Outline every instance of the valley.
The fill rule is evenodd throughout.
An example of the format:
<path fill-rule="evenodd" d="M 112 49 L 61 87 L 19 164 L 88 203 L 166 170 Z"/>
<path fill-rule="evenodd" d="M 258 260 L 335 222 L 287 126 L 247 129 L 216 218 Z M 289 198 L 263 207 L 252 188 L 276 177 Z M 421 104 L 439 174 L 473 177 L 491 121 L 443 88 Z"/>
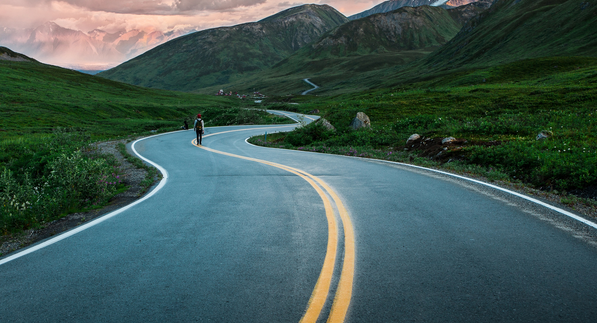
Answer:
<path fill-rule="evenodd" d="M 15 171 L 15 159 L 23 150 L 11 141 L 26 135 L 25 142 L 45 141 L 57 128 L 80 129 L 92 140 L 137 136 L 179 129 L 184 120 L 191 121 L 197 110 L 208 116 L 208 126 L 235 124 L 285 122 L 277 117 L 267 117 L 255 107 L 310 113 L 315 110 L 337 128 L 335 132 L 323 131 L 316 127 L 293 139 L 279 138 L 272 143 L 319 150 L 324 146 L 338 153 L 359 151 L 359 155 L 396 158 L 400 160 L 469 170 L 476 174 L 523 183 L 540 189 L 574 192 L 580 197 L 595 198 L 594 189 L 597 185 L 597 135 L 592 121 L 596 99 L 594 80 L 597 66 L 594 56 L 597 41 L 591 31 L 597 28 L 597 4 L 565 0 L 536 2 L 507 0 L 451 1 L 426 5 L 425 1 L 391 0 L 363 13 L 362 18 L 346 17 L 330 6 L 306 5 L 288 9 L 254 23 L 205 30 L 174 39 L 114 68 L 92 76 L 43 64 L 5 48 L 2 53 L 0 81 L 2 85 L 0 135 L 7 148 L 0 161 Z M 406 140 L 413 132 L 428 138 L 455 137 L 472 142 L 499 142 L 499 145 L 454 147 L 438 160 L 429 159 L 425 152 L 403 151 Z M 358 111 L 371 116 L 373 126 L 369 130 L 349 131 L 346 126 Z M 235 96 L 214 96 L 221 88 L 226 93 L 248 94 L 256 90 L 268 96 L 254 103 L 251 99 L 240 100 Z M 547 141 L 533 142 L 540 131 L 550 131 L 554 136 Z M 565 158 L 557 147 L 567 146 Z"/>
<path fill-rule="evenodd" d="M 465 322 L 596 321 L 597 167 L 597 0 L 437 0 L 327 1 L 323 4 L 298 4 L 282 1 L 48 1 L 20 6 L 22 20 L 46 9 L 28 29 L 2 11 L 0 17 L 16 26 L 0 26 L 0 277 L 2 281 L 0 316 L 10 321 L 97 321 L 359 322 L 438 321 Z M 83 56 L 106 64 L 86 68 L 68 65 Z M 192 125 L 200 118 L 205 127 L 196 132 Z M 18 1 L 0 5 L 7 13 Z M 71 69 L 45 64 L 58 61 Z"/>

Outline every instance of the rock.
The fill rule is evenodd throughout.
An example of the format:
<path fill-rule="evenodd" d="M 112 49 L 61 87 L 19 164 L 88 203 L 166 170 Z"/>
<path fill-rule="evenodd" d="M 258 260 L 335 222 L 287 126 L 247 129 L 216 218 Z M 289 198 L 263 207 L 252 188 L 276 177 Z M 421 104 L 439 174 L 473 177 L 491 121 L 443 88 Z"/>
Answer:
<path fill-rule="evenodd" d="M 452 137 L 446 137 L 448 138 L 444 138 L 442 141 L 442 144 L 445 144 L 453 142 L 457 140 L 456 138 Z"/>
<path fill-rule="evenodd" d="M 316 124 L 320 124 L 324 126 L 327 129 L 331 131 L 335 131 L 336 130 L 334 126 L 325 119 L 324 118 L 320 118 L 314 123 Z"/>
<path fill-rule="evenodd" d="M 313 114 L 320 113 L 320 110 L 316 109 L 311 111 L 310 110 L 309 114 Z"/>
<path fill-rule="evenodd" d="M 365 127 L 370 127 L 371 123 L 369 118 L 366 114 L 362 112 L 358 112 L 355 118 L 351 121 L 350 126 L 353 130 L 356 130 Z"/>
<path fill-rule="evenodd" d="M 418 134 L 414 134 L 412 135 L 407 139 L 406 143 L 409 144 L 409 142 L 415 141 L 421 138 L 422 137 Z"/>
<path fill-rule="evenodd" d="M 542 140 L 547 139 L 553 136 L 553 133 L 551 131 L 543 130 L 537 135 L 536 140 Z"/>

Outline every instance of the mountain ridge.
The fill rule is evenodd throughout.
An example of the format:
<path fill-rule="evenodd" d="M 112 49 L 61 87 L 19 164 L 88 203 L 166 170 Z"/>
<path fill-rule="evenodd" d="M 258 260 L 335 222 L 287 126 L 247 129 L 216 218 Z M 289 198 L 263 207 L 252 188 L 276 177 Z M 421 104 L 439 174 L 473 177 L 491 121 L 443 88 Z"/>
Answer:
<path fill-rule="evenodd" d="M 255 72 L 273 65 L 307 44 L 313 41 L 325 32 L 348 21 L 346 17 L 329 5 L 305 5 L 291 8 L 256 22 L 227 27 L 221 27 L 201 31 L 174 39 L 112 69 L 98 74 L 100 76 L 141 86 L 188 91 L 203 87 L 227 83 L 235 75 Z"/>
<path fill-rule="evenodd" d="M 316 41 L 302 48 L 270 68 L 259 73 L 254 78 L 240 79 L 225 86 L 234 90 L 245 91 L 250 87 L 256 87 L 269 93 L 300 92 L 303 84 L 292 81 L 310 77 L 317 84 L 326 88 L 317 91 L 326 91 L 362 73 L 366 74 L 375 71 L 380 71 L 390 67 L 402 66 L 423 57 L 446 43 L 457 34 L 466 21 L 488 8 L 490 4 L 490 0 L 484 0 L 479 2 L 451 9 L 446 9 L 440 6 L 403 7 L 389 12 L 376 14 L 348 22 L 324 34 Z M 205 93 L 213 91 L 212 87 L 198 92 Z"/>
<path fill-rule="evenodd" d="M 13 51 L 6 47 L 2 46 L 0 46 L 0 60 L 6 61 L 27 62 L 33 62 L 38 63 L 36 60 L 29 57 L 23 54 L 18 53 Z"/>
<path fill-rule="evenodd" d="M 433 0 L 388 0 L 377 5 L 369 9 L 359 13 L 349 16 L 349 20 L 354 20 L 366 17 L 375 14 L 389 12 L 404 7 L 433 6 L 440 6 L 449 9 L 465 5 L 476 2 L 481 0 L 439 0 L 441 1 Z"/>

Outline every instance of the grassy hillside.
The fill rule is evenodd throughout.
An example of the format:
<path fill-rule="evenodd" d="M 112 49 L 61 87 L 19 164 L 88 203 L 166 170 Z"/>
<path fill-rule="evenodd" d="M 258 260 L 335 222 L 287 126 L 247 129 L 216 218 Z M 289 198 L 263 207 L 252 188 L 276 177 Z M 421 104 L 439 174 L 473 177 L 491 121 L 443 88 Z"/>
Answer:
<path fill-rule="evenodd" d="M 597 28 L 597 1 L 557 0 L 497 0 L 491 9 L 469 22 L 457 36 L 439 50 L 426 58 L 424 65 L 453 70 L 458 67 L 490 66 L 530 58 L 553 56 L 596 56 L 597 42 L 595 35 Z"/>
<path fill-rule="evenodd" d="M 266 93 L 284 94 L 289 93 L 298 93 L 310 87 L 300 80 L 310 77 L 315 83 L 325 87 L 316 93 L 328 92 L 334 88 L 342 88 L 349 92 L 367 89 L 369 84 L 354 82 L 348 85 L 346 81 L 353 78 L 359 79 L 394 66 L 403 66 L 427 55 L 447 42 L 456 35 L 467 20 L 485 10 L 487 6 L 472 4 L 467 6 L 449 10 L 439 7 L 422 6 L 418 7 L 406 7 L 390 12 L 373 15 L 346 23 L 323 35 L 315 42 L 302 48 L 293 55 L 283 60 L 271 68 L 251 77 L 243 78 L 225 87 L 235 90 L 243 91 L 247 89 L 257 88 Z M 214 87 L 203 90 L 207 92 L 214 92 Z"/>
<path fill-rule="evenodd" d="M 238 107 L 240 103 L 236 100 L 184 93 L 148 89 L 109 80 L 58 67 L 31 62 L 0 61 L 0 139 L 35 133 L 49 133 L 56 127 L 78 127 L 87 129 L 92 136 L 102 138 L 130 133 L 141 133 L 146 131 L 180 126 L 185 118 L 200 111 L 207 111 L 219 107 Z"/>
<path fill-rule="evenodd" d="M 166 43 L 112 69 L 97 75 L 107 78 L 146 87 L 186 91 L 190 91 L 209 86 L 217 86 L 234 80 L 238 77 L 253 73 L 273 65 L 307 44 L 315 40 L 323 33 L 347 21 L 346 17 L 328 5 L 305 5 L 292 8 L 258 22 L 201 31 L 181 37 Z"/>

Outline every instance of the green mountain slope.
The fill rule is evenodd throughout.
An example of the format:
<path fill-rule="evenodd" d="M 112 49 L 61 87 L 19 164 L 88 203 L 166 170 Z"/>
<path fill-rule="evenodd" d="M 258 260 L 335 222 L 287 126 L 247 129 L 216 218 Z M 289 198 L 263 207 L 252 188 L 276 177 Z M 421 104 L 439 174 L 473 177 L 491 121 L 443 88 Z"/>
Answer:
<path fill-rule="evenodd" d="M 519 73 L 504 75 L 499 67 L 505 64 L 517 62 L 521 71 L 531 71 L 545 66 L 534 66 L 550 60 L 536 60 L 536 58 L 561 57 L 597 57 L 597 38 L 595 34 L 597 27 L 597 0 L 586 1 L 572 0 L 496 0 L 490 8 L 469 21 L 454 38 L 429 55 L 405 65 L 388 65 L 384 68 L 365 70 L 359 73 L 344 73 L 336 77 L 329 75 L 312 75 L 312 80 L 322 88 L 314 93 L 334 93 L 375 88 L 399 86 L 419 82 L 425 82 L 425 86 L 456 86 L 467 84 L 491 83 L 496 79 L 495 75 L 499 74 L 499 80 L 503 81 L 509 78 L 513 82 L 524 76 Z M 300 80 L 304 73 L 295 76 L 295 89 L 307 89 L 308 85 L 301 85 Z M 478 5 L 477 2 L 453 10 Z M 552 69 L 557 70 L 561 64 L 553 64 Z M 289 80 L 293 75 L 289 74 L 284 77 Z"/>
<path fill-rule="evenodd" d="M 490 10 L 470 21 L 456 37 L 438 51 L 426 58 L 425 65 L 438 66 L 451 69 L 462 66 L 490 66 L 524 59 L 551 56 L 597 56 L 597 1 L 559 0 L 497 0 Z"/>
<path fill-rule="evenodd" d="M 244 74 L 250 74 L 273 65 L 307 44 L 317 39 L 321 34 L 346 22 L 347 18 L 330 6 L 324 5 L 306 5 L 286 10 L 258 22 L 201 31 L 175 39 L 119 66 L 97 75 L 110 79 L 147 87 L 187 91 L 195 90 L 199 88 L 227 83 Z"/>
<path fill-rule="evenodd" d="M 316 84 L 326 86 L 327 90 L 332 87 L 342 87 L 347 79 L 358 77 L 373 71 L 406 64 L 424 56 L 446 43 L 457 34 L 466 21 L 487 8 L 479 4 L 471 4 L 459 8 L 447 10 L 443 8 L 426 6 L 414 7 L 404 7 L 388 13 L 377 14 L 348 22 L 325 34 L 317 41 L 304 47 L 291 56 L 281 61 L 270 69 L 264 71 L 253 77 L 241 79 L 227 86 L 234 90 L 245 91 L 252 88 L 257 88 L 268 93 L 294 93 L 310 88 L 300 80 L 312 77 Z M 205 90 L 213 91 L 214 87 Z"/>

